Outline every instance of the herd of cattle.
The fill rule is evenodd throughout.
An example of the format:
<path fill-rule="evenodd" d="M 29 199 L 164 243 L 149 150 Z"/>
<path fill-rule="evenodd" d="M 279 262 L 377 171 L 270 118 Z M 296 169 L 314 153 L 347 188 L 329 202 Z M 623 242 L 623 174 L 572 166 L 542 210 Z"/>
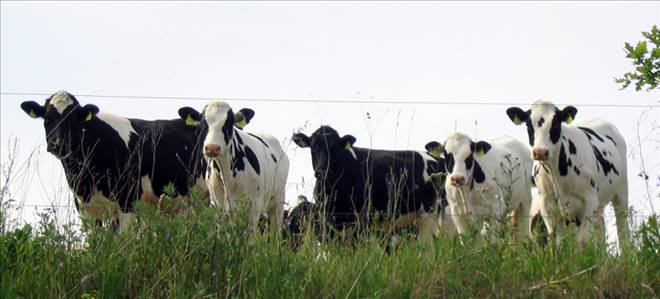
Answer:
<path fill-rule="evenodd" d="M 395 228 L 413 226 L 421 238 L 431 238 L 443 231 L 452 234 L 460 234 L 485 227 L 492 229 L 510 218 L 520 236 L 530 237 L 530 219 L 540 214 L 548 232 L 559 236 L 563 227 L 573 222 L 578 228 L 578 240 L 584 241 L 596 232 L 604 232 L 603 209 L 611 201 L 615 212 L 619 241 L 627 240 L 628 189 L 625 140 L 613 125 L 598 118 L 573 122 L 578 109 L 570 105 L 562 109 L 547 101 L 537 101 L 527 110 L 512 106 L 505 113 L 514 124 L 526 126 L 532 151 L 522 142 L 507 136 L 477 141 L 464 134 L 452 133 L 444 142 L 430 141 L 423 151 L 393 151 L 355 147 L 356 137 L 341 134 L 329 126 L 321 126 L 309 136 L 301 132 L 293 134 L 292 141 L 301 148 L 310 148 L 315 179 L 314 203 L 304 202 L 292 211 L 284 212 L 285 191 L 289 161 L 279 141 L 271 135 L 251 133 L 243 130 L 255 113 L 247 108 L 236 112 L 225 102 L 213 101 L 200 112 L 190 106 L 179 109 L 179 119 L 152 121 L 126 118 L 101 111 L 94 104 L 81 105 L 72 94 L 62 91 L 51 95 L 43 105 L 33 101 L 23 102 L 20 106 L 31 118 L 43 118 L 48 151 L 61 161 L 78 210 L 101 223 L 111 218 L 121 231 L 130 224 L 137 200 L 159 204 L 166 186 L 171 184 L 181 199 L 210 198 L 211 204 L 228 213 L 237 210 L 240 200 L 247 199 L 249 218 L 255 230 L 263 218 L 279 229 L 288 214 L 288 228 L 299 229 L 295 216 L 314 210 L 321 214 L 325 225 L 340 230 L 358 223 L 388 225 Z M 538 197 L 532 198 L 533 185 L 538 189 Z"/>

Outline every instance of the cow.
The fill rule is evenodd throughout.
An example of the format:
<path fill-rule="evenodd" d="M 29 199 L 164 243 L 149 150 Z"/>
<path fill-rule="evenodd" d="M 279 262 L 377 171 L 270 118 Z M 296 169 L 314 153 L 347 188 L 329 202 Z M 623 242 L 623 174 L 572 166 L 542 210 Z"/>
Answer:
<path fill-rule="evenodd" d="M 626 144 L 624 139 L 615 126 L 601 119 L 588 119 L 573 122 L 577 113 L 577 108 L 568 105 L 561 110 L 550 101 L 538 100 L 526 111 L 518 107 L 511 107 L 506 110 L 507 115 L 514 124 L 519 125 L 525 123 L 532 151 L 532 157 L 539 166 L 534 174 L 534 180 L 537 186 L 541 203 L 540 209 L 549 235 L 556 235 L 556 242 L 560 241 L 562 226 L 568 222 L 574 222 L 578 227 L 578 240 L 582 245 L 590 237 L 595 229 L 600 231 L 604 240 L 604 222 L 602 214 L 605 205 L 611 202 L 615 212 L 618 237 L 620 244 L 626 243 L 629 232 L 627 220 L 628 208 L 628 194 Z"/>
<path fill-rule="evenodd" d="M 423 238 L 429 239 L 438 232 L 437 218 L 432 212 L 437 206 L 438 193 L 434 187 L 431 176 L 435 173 L 444 172 L 443 164 L 426 152 L 381 150 L 355 147 L 356 138 L 351 135 L 340 136 L 336 130 L 324 124 L 309 137 L 303 133 L 293 133 L 292 140 L 301 148 L 310 148 L 314 173 L 316 180 L 314 191 L 315 202 L 319 205 L 328 223 L 336 230 L 342 230 L 355 224 L 371 224 L 375 218 L 387 220 L 395 220 L 394 226 L 403 226 L 418 221 L 419 234 Z"/>
<path fill-rule="evenodd" d="M 470 223 L 475 224 L 477 229 L 481 229 L 487 222 L 489 229 L 497 229 L 508 215 L 513 215 L 519 236 L 530 237 L 529 213 L 532 200 L 531 187 L 531 176 L 533 164 L 529 151 L 524 144 L 509 136 L 502 136 L 486 141 L 479 141 L 475 142 L 468 136 L 462 133 L 456 132 L 449 135 L 443 145 L 436 141 L 429 142 L 426 146 L 427 150 L 438 158 L 442 152 L 446 164 L 447 178 L 445 182 L 445 189 L 449 206 L 449 212 L 459 234 L 469 233 Z"/>
<path fill-rule="evenodd" d="M 178 195 L 189 196 L 194 186 L 198 186 L 202 197 L 205 189 L 203 173 L 206 168 L 205 162 L 198 150 L 200 130 L 180 119 L 151 121 L 139 119 L 131 119 L 102 111 L 94 104 L 81 105 L 75 96 L 65 91 L 60 91 L 47 98 L 44 105 L 31 101 L 22 102 L 21 107 L 30 117 L 43 119 L 46 136 L 47 151 L 60 160 L 64 169 L 68 185 L 74 194 L 76 207 L 83 217 L 95 219 L 98 226 L 106 220 L 111 220 L 115 229 L 123 230 L 127 228 L 134 216 L 135 202 L 139 199 L 157 204 L 166 186 L 171 184 Z"/>
<path fill-rule="evenodd" d="M 273 136 L 266 134 L 253 134 L 240 129 L 237 125 L 237 118 L 232 109 L 226 102 L 218 101 L 211 101 L 204 108 L 201 113 L 190 107 L 181 107 L 178 112 L 181 118 L 188 120 L 198 126 L 205 136 L 200 149 L 207 161 L 206 180 L 212 203 L 228 213 L 232 213 L 238 209 L 240 201 L 243 197 L 249 203 L 248 212 L 252 227 L 256 231 L 262 216 L 266 216 L 272 227 L 279 231 L 282 227 L 283 209 L 285 198 L 285 189 L 289 166 L 289 161 L 278 140 Z"/>
<path fill-rule="evenodd" d="M 284 210 L 284 216 L 285 232 L 290 240 L 293 248 L 297 248 L 301 244 L 304 233 L 310 230 L 317 236 L 321 236 L 321 227 L 318 222 L 319 218 L 317 204 L 309 201 L 306 196 L 300 195 L 291 210 Z"/>

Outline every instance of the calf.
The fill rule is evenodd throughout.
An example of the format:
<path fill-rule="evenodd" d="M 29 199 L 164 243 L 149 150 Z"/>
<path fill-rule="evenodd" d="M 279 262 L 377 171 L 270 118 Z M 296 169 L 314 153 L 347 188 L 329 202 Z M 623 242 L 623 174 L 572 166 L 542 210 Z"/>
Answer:
<path fill-rule="evenodd" d="M 530 154 L 525 145 L 507 135 L 487 141 L 474 142 L 467 135 L 460 133 L 453 133 L 447 139 L 443 145 L 437 142 L 431 142 L 426 145 L 427 150 L 437 156 L 442 152 L 446 163 L 447 175 L 445 186 L 450 213 L 458 233 L 467 233 L 469 221 L 473 220 L 479 230 L 486 221 L 490 228 L 496 228 L 502 223 L 507 214 L 514 214 L 518 232 L 522 236 L 529 237 L 530 233 L 529 224 L 529 212 L 532 199 L 531 190 L 531 182 L 532 162 Z"/>
<path fill-rule="evenodd" d="M 33 101 L 22 102 L 21 107 L 30 117 L 43 119 L 46 134 L 47 150 L 61 161 L 69 185 L 75 196 L 75 203 L 81 214 L 97 219 L 97 225 L 104 219 L 113 219 L 121 231 L 126 228 L 133 215 L 135 201 L 139 198 L 150 201 L 156 200 L 161 196 L 166 185 L 171 184 L 179 195 L 189 195 L 192 185 L 197 185 L 205 190 L 203 172 L 206 166 L 198 149 L 198 142 L 201 138 L 198 128 L 190 126 L 180 119 L 150 121 L 138 119 L 131 119 L 100 111 L 97 106 L 90 104 L 81 106 L 75 96 L 61 90 L 48 98 L 43 106 Z"/>
<path fill-rule="evenodd" d="M 531 109 L 525 111 L 517 107 L 507 108 L 507 115 L 517 125 L 526 124 L 530 144 L 533 148 L 532 157 L 539 165 L 538 172 L 533 175 L 538 189 L 541 203 L 540 210 L 549 234 L 556 234 L 559 242 L 561 224 L 574 220 L 579 227 L 578 240 L 583 243 L 595 227 L 604 232 L 602 213 L 605 205 L 611 202 L 614 206 L 619 243 L 627 241 L 628 231 L 627 215 L 628 207 L 628 196 L 626 144 L 620 133 L 612 124 L 600 119 L 590 119 L 573 123 L 577 110 L 574 106 L 568 106 L 561 110 L 552 103 L 545 101 L 538 101 L 532 104 Z"/>
<path fill-rule="evenodd" d="M 190 107 L 184 107 L 179 110 L 180 118 L 189 120 L 201 129 L 205 137 L 203 143 L 203 153 L 208 162 L 206 173 L 206 181 L 209 189 L 212 202 L 227 212 L 235 211 L 239 204 L 239 199 L 245 195 L 249 203 L 249 217 L 253 227 L 256 231 L 261 215 L 266 214 L 271 225 L 275 225 L 278 230 L 282 226 L 283 208 L 285 197 L 285 188 L 289 165 L 288 159 L 277 139 L 267 134 L 253 134 L 237 128 L 237 117 L 226 102 L 214 101 L 205 106 L 201 113 Z"/>
<path fill-rule="evenodd" d="M 437 233 L 437 219 L 431 211 L 435 208 L 438 195 L 431 179 L 432 174 L 444 171 L 443 164 L 425 152 L 407 151 L 392 151 L 353 147 L 356 140 L 351 134 L 340 137 L 337 131 L 329 126 L 322 126 L 310 136 L 296 132 L 291 138 L 299 147 L 311 147 L 312 163 L 316 180 L 314 191 L 315 202 L 320 205 L 329 223 L 335 228 L 339 229 L 354 223 L 369 224 L 376 214 L 380 219 L 400 220 L 404 222 L 393 225 L 401 226 L 421 218 L 420 227 L 420 235 L 427 238 Z"/>

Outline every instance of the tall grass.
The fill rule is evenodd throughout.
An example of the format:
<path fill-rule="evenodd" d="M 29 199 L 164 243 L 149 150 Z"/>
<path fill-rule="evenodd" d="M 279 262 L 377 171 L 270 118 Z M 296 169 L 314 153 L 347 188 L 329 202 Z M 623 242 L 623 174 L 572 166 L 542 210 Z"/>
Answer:
<path fill-rule="evenodd" d="M 657 297 L 660 290 L 660 229 L 657 216 L 651 217 L 637 229 L 634 238 L 635 249 L 618 255 L 596 245 L 581 247 L 569 236 L 558 246 L 542 246 L 530 241 L 511 241 L 508 233 L 498 232 L 500 238 L 493 244 L 489 236 L 467 236 L 460 239 L 441 236 L 429 244 L 404 235 L 402 241 L 387 254 L 382 239 L 376 234 L 362 235 L 355 242 L 325 241 L 321 244 L 310 233 L 295 251 L 288 240 L 274 233 L 253 233 L 246 216 L 222 216 L 212 208 L 194 204 L 188 213 L 169 217 L 160 215 L 150 205 L 139 205 L 138 218 L 130 230 L 117 234 L 84 221 L 84 234 L 66 227 L 58 226 L 47 214 L 43 214 L 39 224 L 0 233 L 0 298 L 36 298 L 74 297 L 97 298 L 134 297 L 178 298 L 221 297 L 274 298 L 335 298 L 524 297 L 582 297 L 647 298 Z"/>

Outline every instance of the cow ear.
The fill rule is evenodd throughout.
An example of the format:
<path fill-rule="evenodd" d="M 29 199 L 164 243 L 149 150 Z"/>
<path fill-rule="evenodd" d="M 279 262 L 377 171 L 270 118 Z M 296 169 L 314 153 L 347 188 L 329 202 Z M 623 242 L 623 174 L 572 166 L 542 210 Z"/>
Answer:
<path fill-rule="evenodd" d="M 248 124 L 255 113 L 252 109 L 247 108 L 243 108 L 238 112 L 234 115 L 235 119 L 235 126 L 240 129 L 242 129 Z"/>
<path fill-rule="evenodd" d="M 292 135 L 292 139 L 294 143 L 296 143 L 299 147 L 303 148 L 311 146 L 310 145 L 310 141 L 308 136 L 303 133 L 296 133 Z"/>
<path fill-rule="evenodd" d="M 425 145 L 425 148 L 430 155 L 436 158 L 441 158 L 441 155 L 444 150 L 444 146 L 440 143 L 436 141 L 431 141 Z"/>
<path fill-rule="evenodd" d="M 43 106 L 33 101 L 26 101 L 20 104 L 22 110 L 31 117 L 34 118 L 42 118 L 44 114 L 45 110 Z"/>
<path fill-rule="evenodd" d="M 569 124 L 574 120 L 575 116 L 577 113 L 577 109 L 573 106 L 567 106 L 562 110 L 561 115 L 562 113 L 562 121 L 567 123 L 568 124 Z"/>
<path fill-rule="evenodd" d="M 183 107 L 178 110 L 178 113 L 181 119 L 185 120 L 186 125 L 193 126 L 194 126 L 198 125 L 200 120 L 201 120 L 201 115 L 198 111 L 193 108 L 189 107 Z"/>
<path fill-rule="evenodd" d="M 527 120 L 529 116 L 528 111 L 526 112 L 521 109 L 522 108 L 516 107 L 511 107 L 506 110 L 506 112 L 508 116 L 514 124 L 519 125 L 526 121 Z"/>
<path fill-rule="evenodd" d="M 474 153 L 479 157 L 483 156 L 491 149 L 491 145 L 488 142 L 484 141 L 479 141 L 475 144 L 474 145 Z"/>
<path fill-rule="evenodd" d="M 350 149 L 356 141 L 356 139 L 354 136 L 350 135 L 344 135 L 341 139 L 341 143 L 344 144 L 345 149 Z"/>
<path fill-rule="evenodd" d="M 84 106 L 79 108 L 79 113 L 85 122 L 90 122 L 99 111 L 99 109 L 96 105 L 90 104 L 88 104 Z"/>

